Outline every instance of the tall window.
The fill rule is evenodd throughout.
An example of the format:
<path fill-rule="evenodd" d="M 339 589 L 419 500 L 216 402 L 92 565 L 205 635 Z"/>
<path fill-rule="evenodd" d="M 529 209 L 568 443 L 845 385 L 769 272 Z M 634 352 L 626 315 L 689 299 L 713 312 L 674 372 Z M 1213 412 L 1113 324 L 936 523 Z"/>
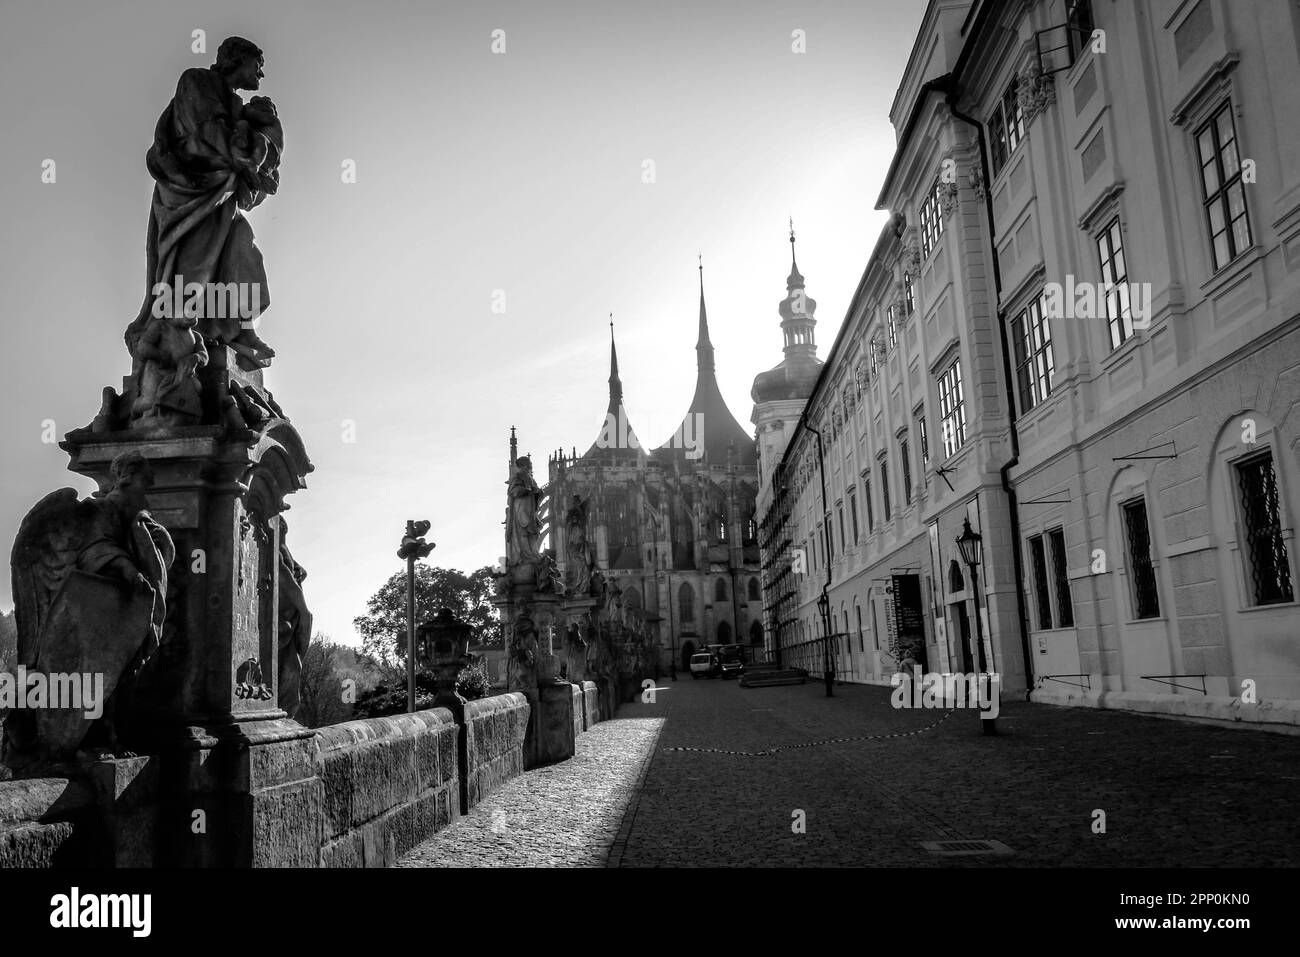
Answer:
<path fill-rule="evenodd" d="M 756 602 L 760 600 L 760 588 L 758 579 L 750 577 L 748 584 L 747 598 L 749 602 Z"/>
<path fill-rule="evenodd" d="M 1097 243 L 1105 292 L 1105 299 L 1112 349 L 1117 348 L 1133 334 L 1129 297 L 1128 276 L 1119 218 L 1115 217 L 1097 239 Z"/>
<path fill-rule="evenodd" d="M 870 374 L 873 379 L 878 371 L 880 347 L 880 342 L 878 336 L 873 336 L 869 342 L 870 364 Z"/>
<path fill-rule="evenodd" d="M 1160 614 L 1156 580 L 1151 552 L 1151 544 L 1145 500 L 1140 498 L 1123 504 L 1122 509 L 1127 540 L 1131 582 L 1133 594 L 1134 618 L 1139 619 L 1157 618 Z"/>
<path fill-rule="evenodd" d="M 943 222 L 941 212 L 941 185 L 936 181 L 921 204 L 919 213 L 921 249 L 923 257 L 928 256 L 935 246 L 943 230 Z"/>
<path fill-rule="evenodd" d="M 892 510 L 890 498 L 890 489 L 888 475 L 887 458 L 882 457 L 879 464 L 880 477 L 882 493 L 882 500 L 884 511 L 884 521 L 888 522 L 892 515 Z"/>
<path fill-rule="evenodd" d="M 684 623 L 695 622 L 695 601 L 694 590 L 690 584 L 684 582 L 679 589 L 678 602 L 680 613 L 680 620 Z"/>
<path fill-rule="evenodd" d="M 1021 406 L 1021 411 L 1028 411 L 1051 395 L 1054 370 L 1054 361 L 1049 322 L 1043 312 L 1043 297 L 1034 300 L 1013 320 L 1012 329 Z"/>
<path fill-rule="evenodd" d="M 838 522 L 840 534 L 841 550 L 843 551 L 847 549 L 847 541 L 845 532 L 844 511 L 842 505 L 838 505 L 837 510 Z"/>
<path fill-rule="evenodd" d="M 1019 78 L 1013 77 L 989 121 L 988 132 L 994 177 L 998 174 L 1025 136 L 1024 116 L 1019 99 Z"/>
<path fill-rule="evenodd" d="M 945 458 L 949 457 L 961 448 L 964 443 L 966 422 L 960 365 L 960 361 L 956 360 L 940 377 L 938 381 L 941 417 L 942 440 Z"/>
<path fill-rule="evenodd" d="M 1029 538 L 1033 569 L 1035 594 L 1038 612 L 1039 628 L 1045 630 L 1053 627 L 1051 598 L 1048 589 L 1048 573 L 1043 536 L 1037 535 Z"/>
<path fill-rule="evenodd" d="M 1069 8 L 1067 19 L 1068 40 L 1072 54 L 1071 63 L 1079 56 L 1084 48 L 1089 42 L 1094 30 L 1094 23 L 1090 0 L 1073 0 Z"/>
<path fill-rule="evenodd" d="M 1051 552 L 1053 576 L 1056 595 L 1058 627 L 1067 628 L 1074 625 L 1071 593 L 1068 578 L 1067 561 L 1065 551 L 1064 533 L 1062 527 L 1048 531 L 1047 537 Z"/>
<path fill-rule="evenodd" d="M 1288 554 L 1282 532 L 1277 481 L 1271 452 L 1266 452 L 1235 465 L 1241 502 L 1241 519 L 1244 535 L 1248 592 L 1252 595 L 1254 606 L 1294 601 Z"/>
<path fill-rule="evenodd" d="M 897 310 L 894 305 L 890 305 L 887 310 L 887 324 L 888 346 L 891 351 L 897 346 Z"/>
<path fill-rule="evenodd" d="M 899 445 L 901 462 L 903 489 L 905 504 L 910 505 L 912 501 L 912 485 L 908 435 L 904 432 L 899 435 Z"/>
<path fill-rule="evenodd" d="M 727 591 L 726 584 L 724 579 L 719 578 L 715 582 L 715 602 L 725 602 L 727 599 Z"/>
<path fill-rule="evenodd" d="M 1251 245 L 1251 231 L 1245 201 L 1232 108 L 1229 100 L 1196 132 L 1204 200 L 1213 249 L 1214 270 L 1219 270 Z"/>
<path fill-rule="evenodd" d="M 904 296 L 905 312 L 907 316 L 911 316 L 915 308 L 915 302 L 912 277 L 910 272 L 905 272 L 903 277 L 904 289 Z"/>
<path fill-rule="evenodd" d="M 874 508 L 871 490 L 871 476 L 865 472 L 863 476 L 864 484 L 864 498 L 866 506 L 868 530 L 870 532 L 874 532 Z"/>
<path fill-rule="evenodd" d="M 924 414 L 917 415 L 918 445 L 923 466 L 929 463 L 929 451 L 928 434 L 926 418 Z"/>
<path fill-rule="evenodd" d="M 859 543 L 859 522 L 857 504 L 856 486 L 850 490 L 849 499 L 851 527 L 853 536 L 853 541 L 855 545 Z"/>

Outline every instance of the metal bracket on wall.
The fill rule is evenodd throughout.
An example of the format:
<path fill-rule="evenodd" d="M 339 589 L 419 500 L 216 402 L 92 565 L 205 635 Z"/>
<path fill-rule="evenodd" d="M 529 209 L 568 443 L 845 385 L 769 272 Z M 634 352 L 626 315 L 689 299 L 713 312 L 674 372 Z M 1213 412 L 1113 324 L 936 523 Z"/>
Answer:
<path fill-rule="evenodd" d="M 939 467 L 934 469 L 934 473 L 943 479 L 951 491 L 955 492 L 955 489 L 947 477 L 947 475 L 955 471 L 955 469 L 944 467 Z"/>
<path fill-rule="evenodd" d="M 1172 687 L 1187 690 L 1198 690 L 1204 695 L 1209 695 L 1205 685 L 1205 674 L 1198 675 L 1186 675 L 1138 676 L 1144 680 L 1149 680 L 1168 685 Z M 1180 684 L 1175 681 L 1166 679 L 1175 679 L 1178 678 L 1200 678 L 1201 686 L 1199 689 L 1192 686 L 1184 685 Z"/>
<path fill-rule="evenodd" d="M 1157 459 L 1169 459 L 1177 457 L 1176 445 L 1172 440 L 1158 445 L 1141 450 L 1131 455 L 1112 457 L 1113 462 L 1123 461 Z M 1148 454 L 1167 446 L 1172 448 L 1174 452 L 1167 454 Z"/>
<path fill-rule="evenodd" d="M 1056 681 L 1091 691 L 1091 685 L 1090 674 L 1063 674 L 1061 675 L 1042 675 L 1038 676 L 1040 682 L 1051 680 Z M 1085 680 L 1082 684 L 1070 681 L 1066 681 L 1067 678 L 1081 678 Z"/>
<path fill-rule="evenodd" d="M 1073 500 L 1067 497 L 1063 499 L 1038 499 L 1020 500 L 1019 506 L 1040 505 L 1068 504 Z"/>

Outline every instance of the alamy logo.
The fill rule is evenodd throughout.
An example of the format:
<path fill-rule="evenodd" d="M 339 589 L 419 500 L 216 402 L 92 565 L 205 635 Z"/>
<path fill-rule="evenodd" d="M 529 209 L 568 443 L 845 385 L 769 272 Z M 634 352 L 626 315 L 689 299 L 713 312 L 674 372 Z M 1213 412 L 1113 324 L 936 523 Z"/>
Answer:
<path fill-rule="evenodd" d="M 129 928 L 137 938 L 150 936 L 151 930 L 151 894 L 81 894 L 78 887 L 73 886 L 69 894 L 56 894 L 51 899 L 50 926 L 54 928 L 74 929 L 79 928 Z"/>
<path fill-rule="evenodd" d="M 982 718 L 996 718 L 1000 711 L 1000 677 L 997 673 L 961 674 L 922 673 L 920 667 L 915 667 L 912 674 L 897 671 L 891 678 L 891 686 L 895 689 L 891 696 L 891 704 L 895 709 L 910 708 L 950 709 L 961 708 L 980 708 Z"/>
<path fill-rule="evenodd" d="M 207 318 L 224 319 L 237 318 L 247 323 L 261 316 L 261 284 L 232 282 L 224 283 L 185 283 L 183 275 L 177 273 L 172 284 L 161 282 L 154 284 L 151 290 L 153 296 L 152 317 L 164 319 L 182 317 L 196 319 Z"/>
<path fill-rule="evenodd" d="M 617 413 L 607 413 L 602 430 L 596 441 L 596 447 L 603 449 L 641 449 L 642 445 L 628 423 L 626 413 L 621 404 Z M 696 411 L 687 415 L 665 444 L 669 448 L 686 450 L 686 458 L 693 460 L 698 459 L 703 455 L 704 414 Z"/>
<path fill-rule="evenodd" d="M 1077 282 L 1072 274 L 1066 276 L 1066 283 L 1048 282 L 1043 288 L 1043 313 L 1049 319 L 1069 318 L 1092 319 L 1109 318 L 1112 306 L 1120 312 L 1127 306 L 1133 329 L 1149 329 L 1151 318 L 1152 288 L 1150 283 Z"/>
<path fill-rule="evenodd" d="M 82 710 L 88 720 L 96 720 L 103 716 L 104 700 L 104 675 L 100 673 L 73 674 L 30 672 L 22 665 L 18 665 L 15 674 L 0 672 L 0 710 L 39 709 L 55 709 Z"/>

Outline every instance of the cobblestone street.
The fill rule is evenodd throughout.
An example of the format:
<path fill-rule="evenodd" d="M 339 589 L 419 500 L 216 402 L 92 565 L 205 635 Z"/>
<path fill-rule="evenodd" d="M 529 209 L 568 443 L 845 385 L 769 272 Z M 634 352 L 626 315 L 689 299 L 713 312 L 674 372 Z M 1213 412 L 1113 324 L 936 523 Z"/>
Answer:
<path fill-rule="evenodd" d="M 893 710 L 888 687 L 840 686 L 828 700 L 821 684 L 744 690 L 736 682 L 664 680 L 655 703 L 624 705 L 617 718 L 581 736 L 575 760 L 517 777 L 469 816 L 407 856 L 403 866 L 505 865 L 644 866 L 1276 866 L 1300 863 L 1300 738 L 1118 713 L 1005 702 L 998 719 L 999 736 L 984 738 L 975 711 Z M 1011 853 L 943 857 L 922 847 L 922 841 L 1000 841 Z M 1093 833 L 1094 810 L 1105 811 L 1105 834 Z M 632 793 L 647 757 L 651 758 L 642 788 Z M 801 810 L 807 833 L 791 830 Z"/>

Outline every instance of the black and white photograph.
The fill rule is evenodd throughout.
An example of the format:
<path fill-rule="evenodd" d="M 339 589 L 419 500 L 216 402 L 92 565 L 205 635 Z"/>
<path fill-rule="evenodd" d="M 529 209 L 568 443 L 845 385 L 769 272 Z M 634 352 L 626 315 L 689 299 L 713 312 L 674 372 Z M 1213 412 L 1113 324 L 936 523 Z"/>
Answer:
<path fill-rule="evenodd" d="M 308 927 L 267 912 L 293 899 L 364 934 L 373 901 L 392 906 L 391 919 L 505 943 L 511 923 L 597 933 L 613 943 L 682 930 L 765 939 L 769 923 L 873 922 L 901 947 L 1038 939 L 1252 947 L 1300 854 L 1300 10 L 1297 0 L 656 0 L 0 0 L 0 533 L 10 572 L 0 576 L 0 883 L 16 934 L 195 942 L 200 911 L 256 914 L 251 940 L 299 940 Z"/>

